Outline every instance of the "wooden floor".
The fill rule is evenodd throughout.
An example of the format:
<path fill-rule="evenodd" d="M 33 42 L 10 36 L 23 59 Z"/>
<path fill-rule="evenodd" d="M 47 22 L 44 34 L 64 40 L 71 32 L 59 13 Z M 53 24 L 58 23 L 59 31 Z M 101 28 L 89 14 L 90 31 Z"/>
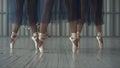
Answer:
<path fill-rule="evenodd" d="M 72 46 L 71 43 L 68 38 L 60 37 L 56 37 L 48 38 L 45 42 L 45 53 L 41 54 L 37 51 L 35 50 L 33 40 L 32 42 L 31 38 L 26 37 L 18 38 L 15 44 L 15 48 L 12 50 L 9 49 L 9 37 L 0 37 L 0 68 L 120 68 L 120 38 L 116 38 L 112 37 L 113 38 L 104 38 L 104 44 L 105 48 L 102 50 L 101 51 L 98 47 L 97 41 L 95 38 L 91 38 L 87 37 L 88 38 L 82 37 L 81 40 L 81 45 L 78 53 L 76 54 L 72 54 L 71 47 Z"/>

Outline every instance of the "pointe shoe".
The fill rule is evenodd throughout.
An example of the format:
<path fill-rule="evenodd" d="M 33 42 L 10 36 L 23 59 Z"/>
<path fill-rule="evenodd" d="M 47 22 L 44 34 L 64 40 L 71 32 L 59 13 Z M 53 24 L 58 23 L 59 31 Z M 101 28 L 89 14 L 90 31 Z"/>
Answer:
<path fill-rule="evenodd" d="M 14 48 L 14 42 L 15 44 L 17 34 L 14 32 L 12 32 L 10 40 L 10 47 L 11 49 Z"/>
<path fill-rule="evenodd" d="M 78 48 L 80 48 L 80 34 L 81 33 L 77 32 L 77 36 L 78 42 Z"/>
<path fill-rule="evenodd" d="M 75 53 L 77 52 L 78 48 L 78 39 L 76 34 L 75 33 L 69 38 L 72 43 L 72 52 Z"/>
<path fill-rule="evenodd" d="M 44 45 L 43 45 L 46 38 L 46 34 L 40 33 L 39 34 L 39 43 L 40 41 L 39 47 L 38 47 L 40 52 L 43 53 L 44 51 Z"/>
<path fill-rule="evenodd" d="M 103 42 L 102 33 L 100 31 L 98 34 L 97 32 L 97 37 L 96 38 L 98 42 L 99 46 L 99 48 L 101 48 L 102 50 L 103 46 Z"/>
<path fill-rule="evenodd" d="M 39 41 L 38 37 L 38 33 L 36 31 L 34 34 L 33 32 L 32 40 L 33 40 L 35 44 L 35 48 L 37 51 L 38 46 L 37 39 Z"/>

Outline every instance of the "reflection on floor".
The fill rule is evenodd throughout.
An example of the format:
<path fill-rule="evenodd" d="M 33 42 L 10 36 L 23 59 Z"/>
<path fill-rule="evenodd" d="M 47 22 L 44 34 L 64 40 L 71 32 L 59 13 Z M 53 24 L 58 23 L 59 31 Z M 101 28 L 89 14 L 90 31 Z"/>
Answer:
<path fill-rule="evenodd" d="M 0 68 L 120 68 L 120 48 L 120 38 L 104 38 L 104 44 L 105 48 L 102 50 L 101 51 L 98 47 L 97 40 L 94 38 L 81 38 L 80 47 L 79 52 L 75 54 L 72 54 L 71 47 L 72 46 L 71 43 L 68 38 L 61 37 L 57 37 L 49 38 L 45 41 L 45 53 L 42 54 L 38 52 L 40 51 L 35 50 L 33 41 L 29 38 L 25 37 L 24 39 L 23 37 L 18 39 L 17 40 L 15 44 L 15 48 L 11 50 L 9 48 L 9 38 L 7 37 L 1 37 L 0 40 Z"/>

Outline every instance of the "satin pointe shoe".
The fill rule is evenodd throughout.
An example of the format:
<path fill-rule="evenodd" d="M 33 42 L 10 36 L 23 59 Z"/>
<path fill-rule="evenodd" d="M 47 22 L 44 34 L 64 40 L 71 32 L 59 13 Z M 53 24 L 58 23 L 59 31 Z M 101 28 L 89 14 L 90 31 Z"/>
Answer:
<path fill-rule="evenodd" d="M 78 48 L 80 48 L 80 34 L 81 33 L 77 32 L 77 36 L 78 42 Z"/>
<path fill-rule="evenodd" d="M 36 31 L 34 34 L 33 32 L 32 40 L 33 40 L 35 44 L 35 48 L 37 51 L 38 47 L 38 40 L 39 42 L 38 33 Z"/>
<path fill-rule="evenodd" d="M 98 32 L 96 38 L 98 42 L 99 48 L 103 48 L 103 40 L 102 33 L 100 32 Z"/>
<path fill-rule="evenodd" d="M 72 43 L 72 52 L 75 53 L 77 52 L 78 48 L 78 41 L 77 34 L 76 33 L 72 33 L 71 37 L 69 38 Z"/>
<path fill-rule="evenodd" d="M 38 47 L 40 52 L 43 53 L 44 51 L 44 42 L 46 38 L 46 34 L 40 33 L 39 34 L 39 41 L 40 43 Z"/>
<path fill-rule="evenodd" d="M 14 48 L 14 44 L 16 40 L 17 34 L 14 32 L 12 32 L 10 40 L 10 47 L 11 49 Z"/>

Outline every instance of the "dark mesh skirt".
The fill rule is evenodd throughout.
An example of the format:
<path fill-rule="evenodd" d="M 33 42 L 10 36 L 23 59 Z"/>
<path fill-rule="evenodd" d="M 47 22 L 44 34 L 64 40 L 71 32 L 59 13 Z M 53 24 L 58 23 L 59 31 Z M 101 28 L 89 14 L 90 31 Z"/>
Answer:
<path fill-rule="evenodd" d="M 67 18 L 66 11 L 65 7 L 66 7 L 64 3 L 64 0 L 9 0 L 9 18 L 10 22 L 15 23 L 16 23 L 16 21 L 20 23 L 20 24 L 24 24 L 24 25 L 26 24 L 33 23 L 33 21 L 41 23 L 51 23 L 49 22 L 56 23 L 60 23 L 62 19 L 63 20 L 66 20 Z"/>
<path fill-rule="evenodd" d="M 102 18 L 103 18 L 102 14 L 103 0 L 81 0 L 81 20 L 85 21 L 83 22 L 85 23 L 92 24 L 93 23 L 97 25 L 99 25 L 103 24 L 103 22 Z"/>
<path fill-rule="evenodd" d="M 66 10 L 65 6 L 66 8 L 65 1 L 66 0 L 44 0 L 43 4 L 44 2 L 43 6 L 43 10 L 41 19 L 41 23 L 60 23 L 63 21 L 61 20 L 66 20 L 67 18 Z"/>
<path fill-rule="evenodd" d="M 71 21 L 75 21 L 80 20 L 81 14 L 80 15 L 81 11 L 81 1 L 79 0 L 65 0 L 66 12 L 67 10 L 66 14 L 67 12 L 67 16 L 69 23 Z"/>
<path fill-rule="evenodd" d="M 21 25 L 26 25 L 31 23 L 35 23 L 39 20 L 37 19 L 38 17 L 38 13 L 37 15 L 38 11 L 38 4 L 39 0 L 8 0 L 9 6 L 9 21 L 12 23 L 19 23 Z"/>
<path fill-rule="evenodd" d="M 80 23 L 79 21 L 82 20 L 87 23 L 90 24 L 94 22 L 96 23 L 94 24 L 100 24 L 104 23 L 102 21 L 102 9 L 103 1 L 101 0 L 9 0 L 9 17 L 11 22 L 14 23 L 17 21 L 18 22 L 21 24 L 34 23 L 32 22 L 36 23 L 37 22 L 42 23 L 40 22 L 45 23 L 51 23 L 49 22 L 56 23 L 60 23 L 67 20 L 70 21 L 78 21 Z M 20 1 L 20 4 L 16 3 L 16 1 Z"/>
<path fill-rule="evenodd" d="M 80 10 L 81 6 L 81 3 L 80 5 L 81 1 L 79 0 L 44 0 L 44 4 L 42 17 L 41 20 L 42 18 L 41 22 L 44 23 L 50 23 L 48 22 L 56 23 L 60 23 L 66 21 L 66 22 L 69 21 L 75 21 L 81 18 L 80 17 L 81 15 L 80 14 L 81 10 L 80 12 L 81 8 Z"/>
<path fill-rule="evenodd" d="M 103 24 L 102 19 L 102 9 L 103 1 L 101 0 L 65 0 L 65 3 L 67 11 L 68 20 L 71 21 L 78 21 L 78 23 L 82 23 L 93 24 L 91 23 L 98 24 Z M 85 22 L 80 22 L 83 21 Z"/>

